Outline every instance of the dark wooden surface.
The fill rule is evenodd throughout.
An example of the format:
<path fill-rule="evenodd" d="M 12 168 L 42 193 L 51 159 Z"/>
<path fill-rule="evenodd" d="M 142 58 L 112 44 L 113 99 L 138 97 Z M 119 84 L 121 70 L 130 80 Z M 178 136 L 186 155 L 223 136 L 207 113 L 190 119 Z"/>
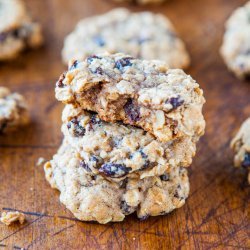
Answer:
<path fill-rule="evenodd" d="M 131 215 L 122 223 L 103 225 L 75 221 L 73 216 L 59 201 L 59 193 L 50 188 L 44 177 L 43 168 L 35 165 L 40 156 L 50 159 L 60 144 L 62 137 L 60 130 L 62 105 L 54 99 L 54 84 L 58 76 L 65 68 L 61 62 L 60 54 L 64 36 L 71 31 L 79 19 L 109 10 L 117 6 L 108 0 L 26 0 L 34 17 L 42 23 L 46 38 L 46 46 L 39 50 L 26 53 L 12 63 L 0 64 L 0 85 L 6 86 L 25 95 L 31 108 L 32 124 L 27 128 L 14 134 L 0 137 L 0 210 L 22 210 L 27 216 L 27 224 L 8 227 L 0 224 L 0 249 L 114 249 L 250 249 L 250 209 L 249 204 L 250 190 L 245 181 L 246 177 L 244 171 L 232 168 L 232 153 L 229 148 L 230 139 L 245 118 L 250 115 L 250 83 L 237 80 L 226 68 L 218 53 L 224 29 L 224 22 L 234 9 L 246 1 L 240 0 L 173 0 L 159 7 L 128 7 L 134 10 L 150 10 L 168 15 L 185 41 L 192 57 L 192 66 L 187 70 L 200 84 L 204 90 L 207 101 L 204 111 L 207 123 L 206 134 L 199 143 L 197 155 L 190 169 L 191 193 L 184 207 L 166 216 L 150 218 L 142 222 L 138 221 L 135 215 Z"/>

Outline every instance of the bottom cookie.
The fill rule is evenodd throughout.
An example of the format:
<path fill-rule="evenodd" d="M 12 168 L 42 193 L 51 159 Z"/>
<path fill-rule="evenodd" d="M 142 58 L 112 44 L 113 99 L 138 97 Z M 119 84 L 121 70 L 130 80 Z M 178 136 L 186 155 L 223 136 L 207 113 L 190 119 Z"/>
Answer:
<path fill-rule="evenodd" d="M 71 147 L 64 143 L 51 161 L 46 163 L 44 167 L 46 177 L 52 188 L 58 189 L 61 193 L 60 200 L 79 220 L 88 221 L 96 221 L 103 224 L 113 221 L 113 222 L 122 221 L 126 215 L 136 212 L 139 219 L 145 219 L 150 216 L 162 215 L 182 206 L 189 193 L 189 182 L 187 172 L 184 168 L 174 168 L 159 177 L 149 177 L 142 179 L 135 179 L 127 178 L 118 183 L 114 183 L 107 180 L 100 175 L 94 175 L 86 172 L 83 166 L 81 166 L 81 161 Z"/>
<path fill-rule="evenodd" d="M 232 141 L 231 143 L 231 147 L 234 151 L 235 152 L 234 163 L 236 167 L 242 167 L 247 169 L 248 171 L 248 182 L 250 185 L 250 118 L 243 123 L 239 131 Z"/>

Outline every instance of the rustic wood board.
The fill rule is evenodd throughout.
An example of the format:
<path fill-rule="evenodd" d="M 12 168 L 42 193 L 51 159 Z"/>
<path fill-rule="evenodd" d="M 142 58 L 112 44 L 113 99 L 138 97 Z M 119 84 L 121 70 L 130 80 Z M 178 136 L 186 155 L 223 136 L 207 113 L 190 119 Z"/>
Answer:
<path fill-rule="evenodd" d="M 128 7 L 134 10 L 150 10 L 168 15 L 185 41 L 192 57 L 192 65 L 188 71 L 200 84 L 204 90 L 207 101 L 204 111 L 207 122 L 206 134 L 198 145 L 198 153 L 190 170 L 191 194 L 185 206 L 166 216 L 150 218 L 142 222 L 138 221 L 135 215 L 131 215 L 122 223 L 103 225 L 76 221 L 73 216 L 59 201 L 59 193 L 51 189 L 45 180 L 42 167 L 36 167 L 37 160 L 40 156 L 50 159 L 60 144 L 62 137 L 60 130 L 62 105 L 54 99 L 54 84 L 58 76 L 65 68 L 61 62 L 60 53 L 65 35 L 71 31 L 79 19 L 85 17 L 104 12 L 118 6 L 107 0 L 26 0 L 33 15 L 43 24 L 46 37 L 46 46 L 42 49 L 24 54 L 14 62 L 0 65 L 0 84 L 8 87 L 25 95 L 31 107 L 33 124 L 22 131 L 0 138 L 0 210 L 22 210 L 27 216 L 27 223 L 21 226 L 15 225 L 8 227 L 0 224 L 0 249 L 125 249 L 250 249 L 250 209 L 249 204 L 250 192 L 245 180 L 245 172 L 232 168 L 232 153 L 229 148 L 230 139 L 245 118 L 250 115 L 250 83 L 237 80 L 226 68 L 218 53 L 224 28 L 224 22 L 234 9 L 246 1 L 239 0 L 173 0 L 164 5 L 147 7 Z"/>

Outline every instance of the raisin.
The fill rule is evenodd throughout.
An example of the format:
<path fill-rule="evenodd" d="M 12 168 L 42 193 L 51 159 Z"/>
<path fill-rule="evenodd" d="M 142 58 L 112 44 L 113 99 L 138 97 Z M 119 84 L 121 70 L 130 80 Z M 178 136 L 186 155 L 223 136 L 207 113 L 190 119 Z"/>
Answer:
<path fill-rule="evenodd" d="M 91 124 L 96 125 L 96 124 L 100 124 L 101 122 L 97 115 L 98 114 L 93 114 L 91 117 L 91 121 L 90 119 Z"/>
<path fill-rule="evenodd" d="M 78 118 L 75 118 L 71 119 L 70 123 L 69 121 L 67 125 L 68 129 L 72 129 L 74 136 L 80 137 L 78 136 L 84 136 L 86 131 L 84 127 L 82 127 L 77 119 Z"/>
<path fill-rule="evenodd" d="M 122 58 L 115 62 L 115 68 L 116 68 L 120 70 L 125 67 L 130 66 L 132 66 L 132 64 L 130 60 L 134 58 L 130 57 L 124 57 L 126 58 Z"/>
<path fill-rule="evenodd" d="M 98 167 L 102 164 L 103 160 L 102 158 L 94 155 L 92 157 L 91 155 L 90 161 L 92 162 L 93 166 L 93 167 L 97 168 Z"/>
<path fill-rule="evenodd" d="M 96 36 L 94 37 L 93 38 L 94 42 L 99 46 L 102 47 L 106 44 L 105 43 L 104 39 L 100 36 Z"/>
<path fill-rule="evenodd" d="M 174 194 L 175 199 L 176 198 L 180 198 L 177 190 L 176 190 Z"/>
<path fill-rule="evenodd" d="M 170 178 L 169 174 L 164 174 L 160 176 L 160 179 L 163 181 L 169 181 L 170 179 Z"/>
<path fill-rule="evenodd" d="M 79 64 L 78 60 L 75 60 L 70 67 L 69 71 L 70 70 L 73 70 L 77 68 L 78 66 L 78 62 Z"/>
<path fill-rule="evenodd" d="M 179 199 L 183 199 L 182 196 L 181 198 L 178 192 L 179 189 L 180 191 L 181 187 L 179 184 L 177 187 L 178 190 L 175 191 L 174 196 L 174 197 Z"/>
<path fill-rule="evenodd" d="M 184 101 L 185 100 L 182 100 L 181 101 L 180 96 L 176 97 L 173 97 L 167 100 L 166 103 L 170 103 L 172 105 L 172 109 L 175 109 L 182 105 L 183 105 Z"/>
<path fill-rule="evenodd" d="M 60 77 L 56 84 L 56 87 L 63 88 L 65 86 L 63 82 L 66 76 L 66 72 L 64 72 Z"/>
<path fill-rule="evenodd" d="M 140 170 L 144 170 L 149 168 L 153 168 L 155 165 L 155 163 L 151 162 L 148 160 L 148 156 L 144 153 L 142 149 L 140 149 L 139 152 L 140 153 L 142 158 L 145 159 L 145 163 L 144 164 L 140 169 Z M 133 155 L 131 155 L 130 157 L 132 160 L 133 156 Z"/>
<path fill-rule="evenodd" d="M 99 162 L 99 158 L 98 160 L 97 156 L 91 156 L 90 160 L 97 163 Z"/>
<path fill-rule="evenodd" d="M 92 176 L 91 177 L 91 178 L 93 181 L 97 179 L 97 177 L 98 176 L 94 175 Z"/>
<path fill-rule="evenodd" d="M 100 59 L 102 58 L 95 55 L 91 55 L 93 56 L 89 56 L 87 59 L 88 64 L 91 64 L 94 59 Z"/>
<path fill-rule="evenodd" d="M 126 188 L 128 182 L 128 178 L 125 178 L 121 183 L 120 188 Z"/>
<path fill-rule="evenodd" d="M 92 172 L 87 163 L 83 160 L 80 162 L 80 167 L 84 168 L 87 172 Z"/>
<path fill-rule="evenodd" d="M 242 163 L 242 167 L 246 168 L 250 167 L 250 153 L 246 152 L 248 153 L 245 153 L 244 159 Z"/>
<path fill-rule="evenodd" d="M 143 151 L 141 148 L 139 151 L 142 157 L 142 158 L 146 159 L 147 157 L 147 156 Z"/>
<path fill-rule="evenodd" d="M 100 173 L 102 173 L 108 177 L 110 177 L 117 178 L 122 177 L 129 173 L 132 169 L 130 167 L 126 167 L 126 166 L 122 164 L 110 163 L 105 163 L 107 164 L 103 164 L 99 170 Z"/>
<path fill-rule="evenodd" d="M 132 213 L 131 212 L 131 206 L 130 206 L 125 202 L 127 201 L 121 201 L 120 209 L 126 214 Z"/>
<path fill-rule="evenodd" d="M 18 38 L 22 35 L 19 33 L 21 33 L 19 29 L 16 29 L 12 31 L 12 36 L 17 39 Z"/>
<path fill-rule="evenodd" d="M 93 130 L 95 125 L 100 125 L 101 123 L 101 121 L 96 114 L 95 114 L 91 115 L 91 117 L 89 123 L 89 130 Z"/>
<path fill-rule="evenodd" d="M 101 67 L 97 67 L 94 72 L 95 73 L 102 75 L 104 73 Z"/>
<path fill-rule="evenodd" d="M 145 170 L 146 169 L 155 167 L 156 164 L 152 162 L 151 162 L 148 160 L 146 160 L 144 164 L 140 169 L 141 170 Z"/>
<path fill-rule="evenodd" d="M 127 103 L 124 106 L 124 110 L 126 115 L 129 119 L 132 122 L 136 122 L 140 120 L 140 108 L 137 106 L 133 104 L 133 100 L 132 99 L 128 99 Z"/>

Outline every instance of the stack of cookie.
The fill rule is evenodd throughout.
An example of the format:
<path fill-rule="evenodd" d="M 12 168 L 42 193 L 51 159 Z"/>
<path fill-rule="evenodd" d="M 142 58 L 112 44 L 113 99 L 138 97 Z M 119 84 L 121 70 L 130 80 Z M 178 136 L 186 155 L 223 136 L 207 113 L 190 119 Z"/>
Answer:
<path fill-rule="evenodd" d="M 69 70 L 62 74 L 56 85 L 56 98 L 66 104 L 62 115 L 64 140 L 58 152 L 53 159 L 45 164 L 46 177 L 52 187 L 61 191 L 60 199 L 79 220 L 94 220 L 100 223 L 106 223 L 112 221 L 122 221 L 126 215 L 136 212 L 140 219 L 168 213 L 184 204 L 189 192 L 189 183 L 186 169 L 191 163 L 196 150 L 196 143 L 204 132 L 205 123 L 202 113 L 202 107 L 204 103 L 203 93 L 198 84 L 181 70 L 168 68 L 165 62 L 136 59 L 123 54 L 103 54 L 91 56 L 82 61 L 73 61 L 69 66 Z"/>

